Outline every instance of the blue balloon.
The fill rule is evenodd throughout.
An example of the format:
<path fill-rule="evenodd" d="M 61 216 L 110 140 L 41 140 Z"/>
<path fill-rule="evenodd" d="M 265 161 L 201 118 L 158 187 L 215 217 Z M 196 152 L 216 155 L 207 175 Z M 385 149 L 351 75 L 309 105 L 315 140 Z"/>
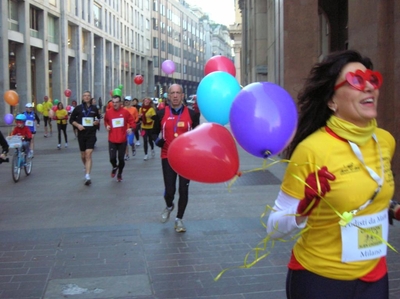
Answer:
<path fill-rule="evenodd" d="M 216 71 L 209 74 L 202 79 L 197 90 L 197 101 L 200 111 L 207 121 L 225 125 L 229 122 L 229 113 L 234 99 L 241 89 L 239 84 L 235 77 L 226 72 Z"/>

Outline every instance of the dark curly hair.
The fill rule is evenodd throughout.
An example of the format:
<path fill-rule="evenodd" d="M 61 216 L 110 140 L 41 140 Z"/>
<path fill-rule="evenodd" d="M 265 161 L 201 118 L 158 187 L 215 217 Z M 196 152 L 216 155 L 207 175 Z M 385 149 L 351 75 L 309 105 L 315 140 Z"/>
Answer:
<path fill-rule="evenodd" d="M 362 64 L 368 69 L 372 69 L 373 66 L 371 60 L 367 57 L 363 57 L 359 52 L 352 50 L 330 53 L 322 62 L 318 63 L 312 68 L 303 88 L 298 95 L 299 119 L 296 133 L 292 141 L 285 152 L 285 157 L 290 158 L 298 144 L 311 134 L 320 128 L 326 125 L 327 121 L 334 112 L 328 107 L 328 103 L 333 96 L 335 83 L 345 65 L 352 62 L 358 62 Z"/>

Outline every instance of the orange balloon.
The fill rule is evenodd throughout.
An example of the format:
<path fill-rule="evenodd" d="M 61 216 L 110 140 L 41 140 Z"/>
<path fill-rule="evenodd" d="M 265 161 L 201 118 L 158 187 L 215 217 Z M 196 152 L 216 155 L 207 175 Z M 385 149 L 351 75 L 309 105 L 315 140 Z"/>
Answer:
<path fill-rule="evenodd" d="M 18 93 L 13 90 L 9 90 L 4 93 L 4 98 L 5 102 L 9 104 L 11 106 L 16 106 L 19 102 L 19 97 Z"/>

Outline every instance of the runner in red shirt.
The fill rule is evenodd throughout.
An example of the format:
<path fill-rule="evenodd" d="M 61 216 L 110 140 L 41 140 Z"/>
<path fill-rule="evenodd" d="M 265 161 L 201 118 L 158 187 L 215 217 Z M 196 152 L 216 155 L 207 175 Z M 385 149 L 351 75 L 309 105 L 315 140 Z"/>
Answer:
<path fill-rule="evenodd" d="M 122 108 L 121 91 L 119 90 L 114 90 L 112 99 L 113 107 L 112 109 L 107 110 L 104 119 L 104 124 L 106 129 L 109 133 L 108 137 L 110 162 L 112 165 L 111 177 L 114 178 L 117 173 L 117 181 L 121 183 L 123 169 L 125 165 L 124 157 L 127 145 L 127 134 L 131 134 L 133 129 L 135 129 L 136 125 L 135 121 L 131 114 L 127 110 Z M 117 162 L 117 155 L 118 157 L 118 165 Z"/>

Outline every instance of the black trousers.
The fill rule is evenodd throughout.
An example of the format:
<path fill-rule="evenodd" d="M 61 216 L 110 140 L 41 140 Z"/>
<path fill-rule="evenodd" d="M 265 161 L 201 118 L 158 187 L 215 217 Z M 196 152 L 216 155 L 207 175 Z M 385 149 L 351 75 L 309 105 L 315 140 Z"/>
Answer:
<path fill-rule="evenodd" d="M 291 270 L 289 269 L 286 282 L 286 289 L 287 299 L 359 299 L 388 299 L 389 297 L 388 291 L 389 287 L 387 274 L 382 278 L 375 282 L 366 282 L 358 279 L 354 280 L 339 280 L 323 277 L 306 270 Z"/>
<path fill-rule="evenodd" d="M 61 144 L 61 131 L 63 132 L 64 136 L 65 143 L 69 142 L 68 141 L 67 136 L 67 131 L 66 133 L 67 128 L 67 124 L 57 124 L 58 132 L 58 144 Z"/>
<path fill-rule="evenodd" d="M 178 175 L 172 168 L 169 163 L 167 158 L 162 159 L 162 166 L 163 174 L 165 189 L 164 197 L 167 207 L 171 207 L 173 203 L 176 191 L 176 182 Z M 179 175 L 179 190 L 178 211 L 176 217 L 182 219 L 188 202 L 188 196 L 189 186 L 190 180 L 187 179 Z"/>
<path fill-rule="evenodd" d="M 122 143 L 113 143 L 109 141 L 109 150 L 110 164 L 111 162 L 113 168 L 118 167 L 118 174 L 122 174 L 124 166 L 125 166 L 125 162 L 124 158 L 127 145 L 126 141 Z M 117 156 L 118 158 L 118 165 L 117 162 Z"/>
<path fill-rule="evenodd" d="M 149 144 L 152 151 L 154 148 L 154 142 L 152 136 L 152 129 L 143 129 L 141 130 L 145 132 L 143 136 L 143 142 L 144 152 L 146 156 L 148 153 L 148 146 Z"/>

